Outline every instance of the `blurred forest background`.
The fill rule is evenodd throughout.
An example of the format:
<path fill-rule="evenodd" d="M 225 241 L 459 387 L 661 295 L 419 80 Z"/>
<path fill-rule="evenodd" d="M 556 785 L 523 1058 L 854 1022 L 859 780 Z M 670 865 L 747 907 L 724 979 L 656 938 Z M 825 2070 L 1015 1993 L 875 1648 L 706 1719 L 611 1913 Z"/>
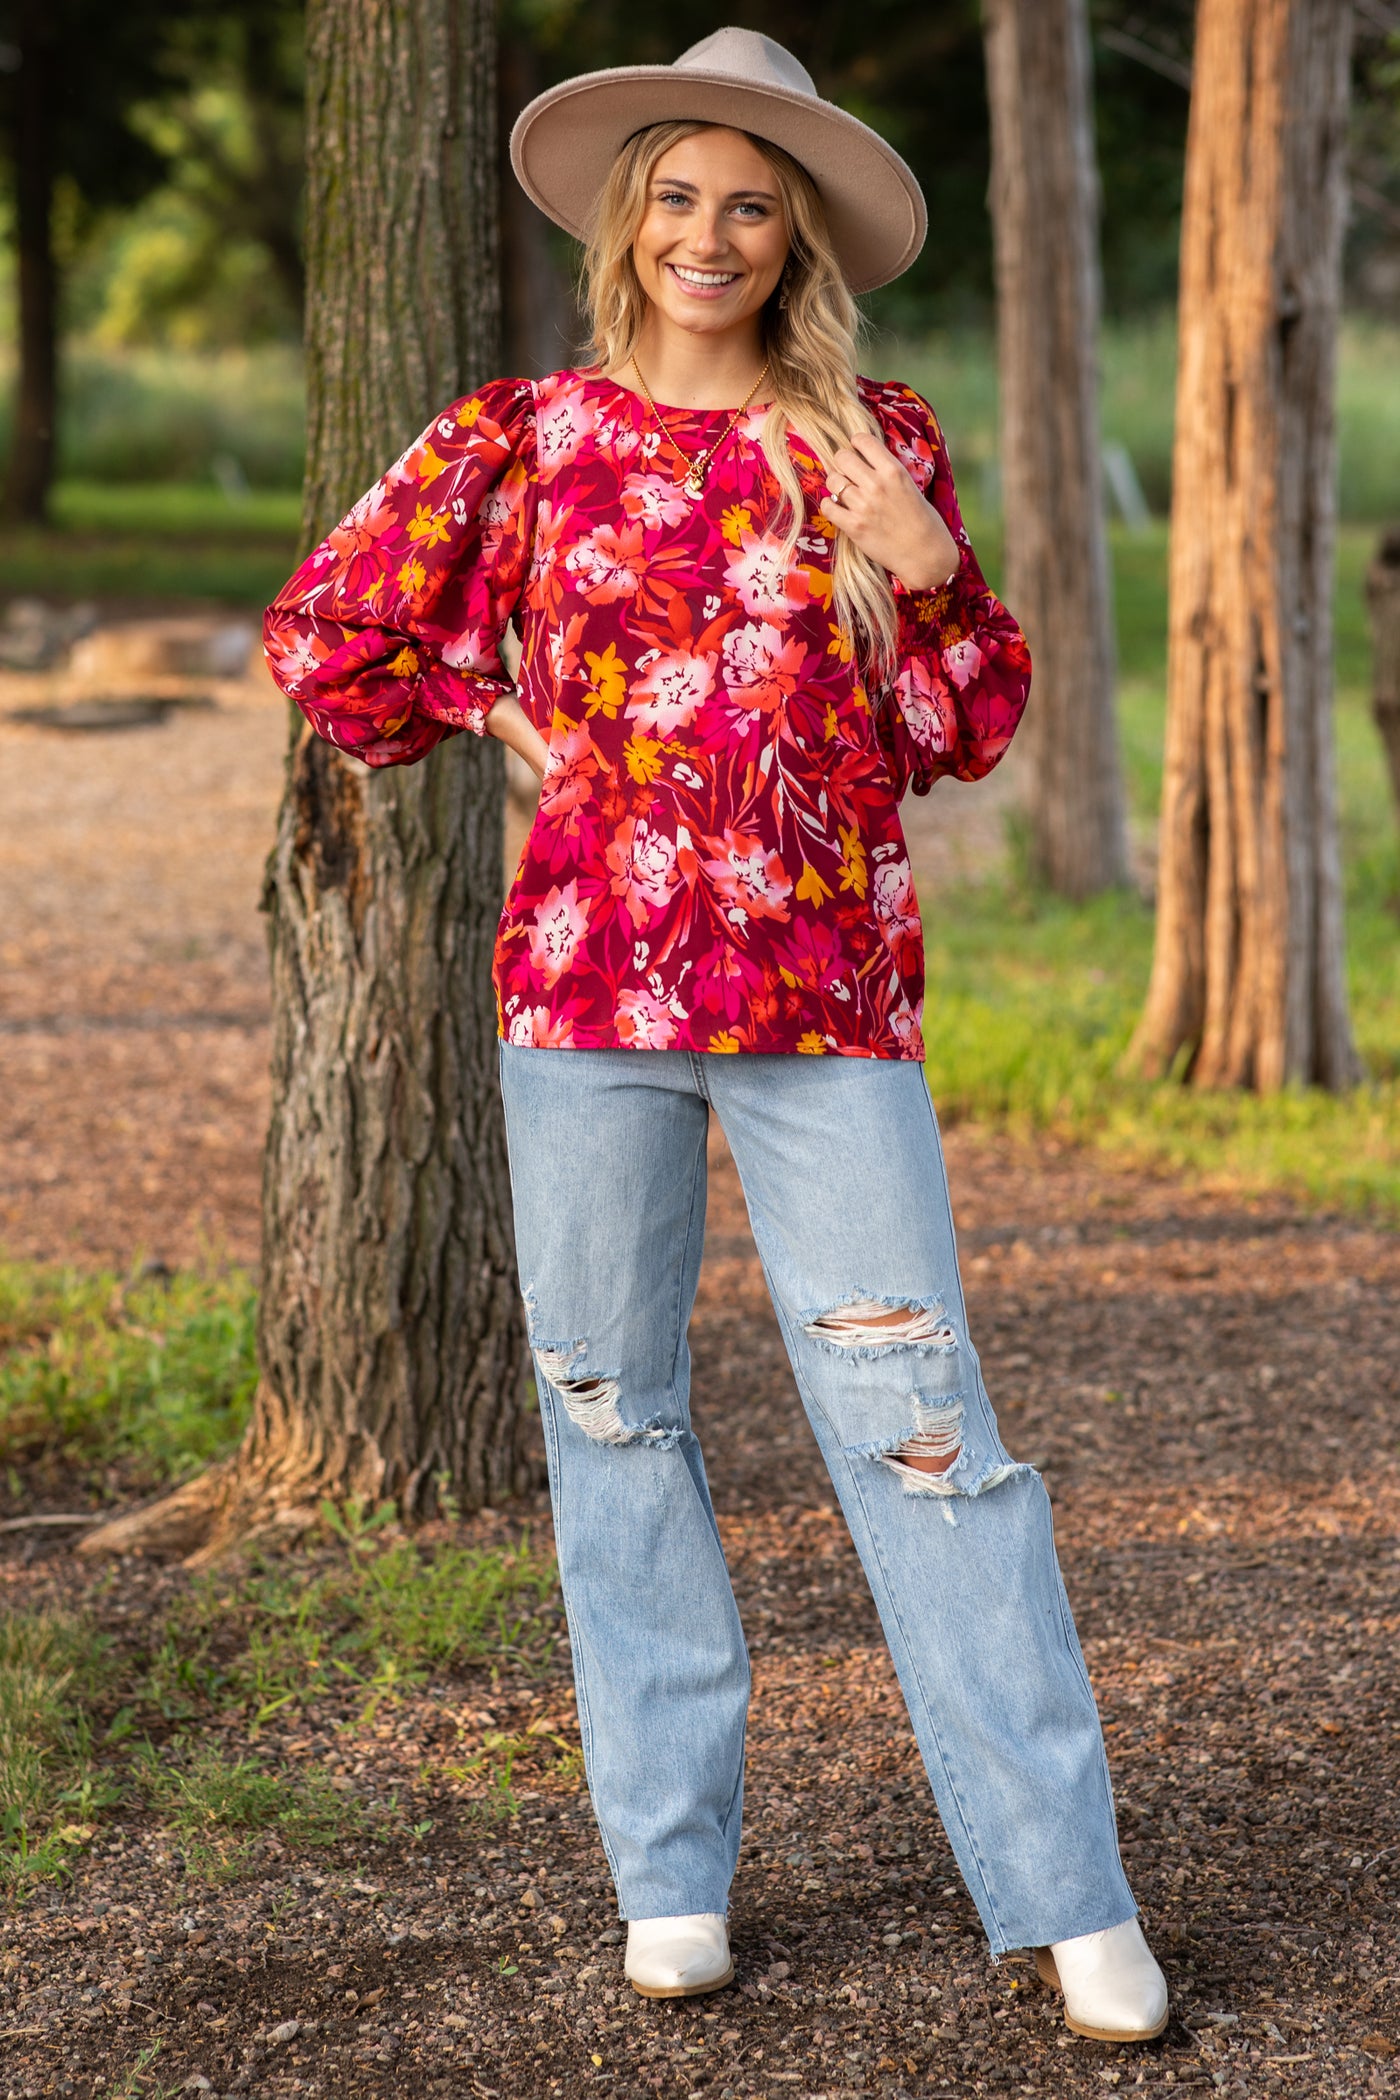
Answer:
<path fill-rule="evenodd" d="M 287 518 L 301 475 L 302 10 L 296 0 L 137 0 L 117 11 L 57 0 L 46 6 L 59 88 L 52 142 L 62 370 L 55 518 L 111 527 L 116 489 L 131 523 L 167 521 L 187 531 L 207 494 L 244 509 L 243 525 L 264 530 Z M 873 0 L 861 8 L 752 4 L 744 19 L 788 44 L 811 68 L 822 91 L 881 130 L 912 163 L 929 195 L 931 238 L 908 277 L 869 301 L 872 368 L 904 367 L 933 394 L 974 498 L 994 509 L 996 409 L 984 52 L 977 0 Z M 1169 494 L 1177 248 L 1191 53 L 1191 0 L 1095 0 L 1091 8 L 1106 318 L 1103 415 L 1107 442 L 1125 449 L 1152 515 L 1164 516 Z M 1379 522 L 1400 502 L 1400 57 L 1392 8 L 1367 0 L 1358 7 L 1352 189 L 1341 399 L 1342 515 Z M 723 6 L 684 3 L 654 29 L 616 0 L 502 0 L 501 131 L 538 89 L 577 71 L 629 62 L 663 63 L 724 20 Z M 504 183 L 509 365 L 536 372 L 568 361 L 574 344 L 570 246 Z M 12 161 L 0 197 L 0 445 L 11 414 L 15 304 Z M 25 0 L 0 8 L 0 94 L 12 130 L 21 77 L 2 25 Z M 240 596 L 253 572 L 239 565 L 226 580 Z"/>

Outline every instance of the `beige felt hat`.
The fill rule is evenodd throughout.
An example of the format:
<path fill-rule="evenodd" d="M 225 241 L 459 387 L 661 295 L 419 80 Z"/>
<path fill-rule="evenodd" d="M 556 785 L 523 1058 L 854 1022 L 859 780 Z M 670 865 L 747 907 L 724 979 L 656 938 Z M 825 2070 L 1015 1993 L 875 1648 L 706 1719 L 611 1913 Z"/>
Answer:
<path fill-rule="evenodd" d="M 632 66 L 590 73 L 563 82 L 530 101 L 514 124 L 510 143 L 513 168 L 526 192 L 550 218 L 575 237 L 586 238 L 593 209 L 616 157 L 629 137 L 644 127 L 675 119 L 696 119 L 743 130 L 783 148 L 808 171 L 820 191 L 835 246 L 851 291 L 866 292 L 899 276 L 920 252 L 928 225 L 924 199 L 913 173 L 888 144 L 859 120 L 817 95 L 811 76 L 785 48 L 755 31 L 726 26 L 693 46 L 669 66 Z"/>

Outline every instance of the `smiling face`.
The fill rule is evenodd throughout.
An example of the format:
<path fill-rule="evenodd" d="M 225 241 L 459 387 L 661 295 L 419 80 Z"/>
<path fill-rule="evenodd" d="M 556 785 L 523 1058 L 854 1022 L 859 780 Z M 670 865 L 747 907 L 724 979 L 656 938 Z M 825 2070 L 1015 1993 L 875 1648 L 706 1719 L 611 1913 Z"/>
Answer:
<path fill-rule="evenodd" d="M 645 212 L 631 251 L 638 279 L 657 316 L 690 334 L 721 335 L 733 330 L 757 333 L 758 315 L 778 284 L 789 247 L 789 236 L 775 173 L 751 141 L 741 133 L 714 127 L 682 139 L 659 156 L 648 183 Z"/>

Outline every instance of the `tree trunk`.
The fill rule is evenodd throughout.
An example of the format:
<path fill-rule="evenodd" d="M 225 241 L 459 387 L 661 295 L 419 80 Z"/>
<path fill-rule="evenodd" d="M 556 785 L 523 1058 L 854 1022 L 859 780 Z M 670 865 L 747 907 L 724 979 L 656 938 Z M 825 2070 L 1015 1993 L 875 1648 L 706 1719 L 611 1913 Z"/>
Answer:
<path fill-rule="evenodd" d="M 1123 790 L 1114 707 L 1115 663 L 1098 417 L 1097 343 L 1100 305 L 1097 210 L 1085 0 L 984 0 L 986 57 L 992 140 L 991 192 L 998 314 L 1006 596 L 1027 634 L 1034 667 L 1034 691 L 1024 730 L 1033 859 L 1042 879 L 1063 895 L 1080 899 L 1128 880 Z"/>
<path fill-rule="evenodd" d="M 259 1390 L 244 1447 L 229 1465 L 83 1543 L 90 1552 L 152 1545 L 203 1559 L 268 1526 L 306 1523 L 320 1496 L 394 1498 L 409 1516 L 431 1507 L 440 1481 L 469 1509 L 518 1490 L 526 1480 L 521 1438 L 525 1354 L 514 1259 L 489 964 L 502 895 L 503 764 L 499 744 L 462 735 L 416 766 L 372 772 L 313 736 L 298 714 L 264 900 L 269 915 L 273 1009 L 273 1110 L 264 1168 Z M 443 404 L 497 368 L 499 331 L 493 5 L 478 0 L 313 0 L 308 14 L 308 413 L 304 540 L 310 547 Z"/>
<path fill-rule="evenodd" d="M 8 520 L 39 525 L 46 523 L 54 463 L 57 392 L 57 275 L 52 236 L 53 169 L 52 156 L 58 61 L 51 11 L 39 0 L 25 0 L 19 14 L 21 64 L 15 85 L 14 168 L 19 327 L 19 370 L 9 458 L 0 510 Z"/>
<path fill-rule="evenodd" d="M 1341 871 L 1331 726 L 1333 560 L 1336 505 L 1333 394 L 1340 288 L 1351 10 L 1339 0 L 1199 0 L 1184 207 L 1170 579 L 1167 725 L 1155 956 L 1148 998 L 1129 1057 L 1148 1076 L 1164 1075 L 1181 1055 L 1195 1084 L 1272 1090 L 1292 1081 L 1342 1088 L 1359 1075 L 1345 1001 Z"/>
<path fill-rule="evenodd" d="M 1373 637 L 1373 715 L 1385 751 L 1398 815 L 1400 811 L 1400 529 L 1393 528 L 1383 536 L 1367 573 L 1366 590 Z"/>

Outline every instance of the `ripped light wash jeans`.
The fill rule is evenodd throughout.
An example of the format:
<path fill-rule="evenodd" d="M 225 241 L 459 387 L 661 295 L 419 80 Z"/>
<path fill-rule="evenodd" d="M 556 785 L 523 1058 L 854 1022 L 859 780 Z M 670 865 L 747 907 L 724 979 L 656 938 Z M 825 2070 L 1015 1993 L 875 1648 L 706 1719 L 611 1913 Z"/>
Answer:
<path fill-rule="evenodd" d="M 717 1112 L 739 1170 L 753 1231 L 803 1402 L 871 1586 L 940 1814 L 995 1955 L 1124 1923 L 1137 1910 L 1122 1869 L 1100 1723 L 1057 1564 L 1048 1499 L 1039 1476 L 1004 1450 L 967 1331 L 940 1140 L 922 1069 L 917 1063 L 816 1056 L 501 1047 L 520 1272 L 539 1390 L 589 1789 L 625 1919 L 725 1911 L 739 1848 L 749 1670 L 746 1649 L 689 1411 L 688 1327 L 702 1257 L 708 1110 Z M 862 1308 L 920 1312 L 904 1338 L 858 1320 Z M 958 1453 L 942 1475 L 900 1467 L 900 1449 Z"/>

